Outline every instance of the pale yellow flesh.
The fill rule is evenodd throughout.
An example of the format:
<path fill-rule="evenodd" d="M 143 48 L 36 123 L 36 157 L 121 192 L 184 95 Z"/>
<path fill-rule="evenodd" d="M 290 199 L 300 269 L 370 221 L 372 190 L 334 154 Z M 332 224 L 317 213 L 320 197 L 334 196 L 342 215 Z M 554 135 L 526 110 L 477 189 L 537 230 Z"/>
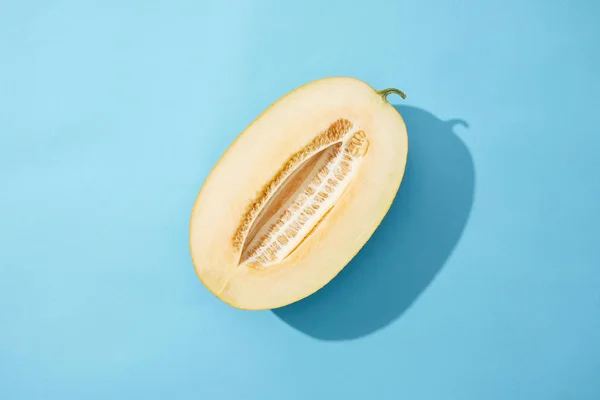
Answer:
<path fill-rule="evenodd" d="M 241 309 L 269 309 L 286 305 L 312 294 L 331 280 L 352 258 L 366 242 L 384 217 L 394 198 L 404 173 L 408 148 L 405 124 L 398 112 L 369 85 L 353 78 L 328 78 L 305 85 L 279 100 L 248 127 L 231 146 L 214 168 L 201 189 L 193 209 L 190 230 L 190 245 L 193 262 L 199 277 L 208 289 L 228 304 Z M 291 157 L 339 118 L 350 120 L 356 128 L 365 132 L 369 142 L 368 150 L 344 190 L 328 213 L 290 254 L 264 268 L 257 268 L 241 262 L 241 250 L 235 248 L 232 240 L 248 208 L 257 198 L 265 186 Z"/>

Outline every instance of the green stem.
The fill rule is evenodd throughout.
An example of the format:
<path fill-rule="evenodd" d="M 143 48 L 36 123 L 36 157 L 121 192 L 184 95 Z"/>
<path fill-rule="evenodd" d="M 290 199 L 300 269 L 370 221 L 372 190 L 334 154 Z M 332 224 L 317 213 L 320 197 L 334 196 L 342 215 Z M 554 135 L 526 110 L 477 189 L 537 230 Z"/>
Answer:
<path fill-rule="evenodd" d="M 387 96 L 390 94 L 396 94 L 398 95 L 404 99 L 406 99 L 406 94 L 400 90 L 393 88 L 388 88 L 376 92 L 380 95 L 381 95 L 383 99 L 387 101 Z"/>

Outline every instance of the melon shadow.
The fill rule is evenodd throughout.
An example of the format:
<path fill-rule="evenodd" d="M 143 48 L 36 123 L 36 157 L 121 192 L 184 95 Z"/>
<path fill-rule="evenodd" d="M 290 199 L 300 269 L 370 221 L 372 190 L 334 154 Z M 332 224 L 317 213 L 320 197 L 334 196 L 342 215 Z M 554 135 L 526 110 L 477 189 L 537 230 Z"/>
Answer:
<path fill-rule="evenodd" d="M 351 262 L 324 288 L 303 300 L 285 307 L 273 310 L 276 316 L 294 328 L 317 339 L 334 341 L 355 339 L 372 333 L 386 326 L 398 318 L 419 298 L 442 268 L 459 242 L 472 208 L 475 183 L 475 173 L 473 159 L 467 147 L 454 131 L 456 125 L 468 125 L 462 120 L 443 121 L 427 111 L 409 106 L 395 106 L 406 122 L 409 135 L 409 153 L 403 182 L 388 213 L 372 237 Z"/>

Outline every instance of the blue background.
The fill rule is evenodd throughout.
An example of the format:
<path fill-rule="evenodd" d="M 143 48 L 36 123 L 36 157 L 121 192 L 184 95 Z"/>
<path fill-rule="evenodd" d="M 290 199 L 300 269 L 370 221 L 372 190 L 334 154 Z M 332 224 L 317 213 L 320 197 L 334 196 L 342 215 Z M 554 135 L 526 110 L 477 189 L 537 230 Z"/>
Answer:
<path fill-rule="evenodd" d="M 550 0 L 462 1 L 238 1 L 5 1 L 0 2 L 0 398 L 5 399 L 486 399 L 600 399 L 600 99 L 599 2 Z M 306 300 L 276 311 L 244 312 L 230 308 L 213 297 L 196 278 L 188 251 L 188 222 L 194 199 L 209 171 L 238 133 L 272 102 L 303 83 L 331 75 L 355 76 L 378 88 L 399 86 L 409 98 L 390 97 L 407 120 L 411 147 L 405 181 L 391 210 L 369 244 L 329 286 Z"/>

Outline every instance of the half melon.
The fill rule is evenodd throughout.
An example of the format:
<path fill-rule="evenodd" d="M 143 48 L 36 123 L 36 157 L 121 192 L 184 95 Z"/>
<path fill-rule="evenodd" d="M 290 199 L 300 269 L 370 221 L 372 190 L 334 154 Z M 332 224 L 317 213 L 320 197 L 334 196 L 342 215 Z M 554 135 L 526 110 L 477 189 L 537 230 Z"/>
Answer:
<path fill-rule="evenodd" d="M 302 86 L 278 100 L 241 133 L 212 170 L 201 189 L 192 210 L 190 230 L 190 247 L 193 264 L 200 280 L 215 296 L 233 307 L 250 310 L 278 308 L 305 298 L 323 287 L 341 271 L 369 239 L 391 206 L 404 175 L 408 149 L 407 131 L 402 117 L 385 97 L 391 93 L 403 94 L 396 89 L 376 90 L 356 78 L 335 77 L 318 80 Z"/>

